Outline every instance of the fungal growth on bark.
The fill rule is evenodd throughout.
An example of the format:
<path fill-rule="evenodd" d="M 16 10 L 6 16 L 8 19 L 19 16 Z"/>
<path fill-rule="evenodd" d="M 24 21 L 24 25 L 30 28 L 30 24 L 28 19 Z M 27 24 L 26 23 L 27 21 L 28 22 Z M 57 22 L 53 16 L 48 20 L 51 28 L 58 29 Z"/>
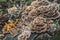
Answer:
<path fill-rule="evenodd" d="M 16 22 L 12 20 L 9 20 L 9 21 L 8 25 L 7 23 L 5 24 L 3 29 L 2 30 L 3 34 L 9 33 L 7 32 L 10 30 L 12 29 L 10 28 L 15 28 L 17 23 L 18 23 L 18 19 L 16 19 Z"/>
<path fill-rule="evenodd" d="M 46 32 L 49 27 L 52 27 L 50 26 L 51 24 L 51 20 L 40 17 L 36 17 L 33 21 L 32 23 L 31 21 L 32 32 L 34 32 L 34 31 L 38 33 Z"/>
<path fill-rule="evenodd" d="M 31 1 L 33 2 L 29 5 L 25 5 L 28 3 L 25 4 L 25 2 L 26 0 L 25 1 L 23 0 L 19 1 L 19 2 L 16 0 L 17 1 L 17 5 L 15 2 L 15 0 L 10 0 L 11 2 L 10 6 L 11 4 L 14 6 L 7 9 L 7 13 L 3 15 L 0 16 L 0 28 L 2 31 L 1 30 L 2 35 L 0 35 L 0 37 L 3 37 L 1 38 L 0 39 L 5 40 L 53 40 L 56 33 L 56 31 L 60 30 L 60 14 L 59 9 L 60 11 L 59 7 L 59 4 L 54 2 L 58 1 L 56 0 L 52 0 L 53 2 L 48 1 L 50 0 L 37 0 Z M 20 2 L 20 6 L 19 4 Z"/>
<path fill-rule="evenodd" d="M 14 7 L 8 9 L 8 13 L 12 13 L 18 11 L 17 7 L 14 6 Z"/>
<path fill-rule="evenodd" d="M 46 0 L 36 0 L 36 1 L 34 1 L 31 3 L 31 5 L 26 7 L 26 9 L 24 10 L 24 12 L 22 13 L 21 20 L 22 20 L 22 22 L 25 26 L 24 27 L 28 26 L 27 27 L 30 27 L 30 30 L 29 31 L 31 31 L 31 33 L 37 32 L 36 33 L 47 33 L 47 34 L 50 34 L 51 33 L 52 35 L 55 35 L 53 34 L 54 33 L 55 29 L 52 27 L 53 20 L 56 19 L 60 17 L 60 15 L 59 15 L 59 6 L 56 3 L 52 3 Z M 22 35 L 21 34 L 19 35 L 20 36 L 19 38 L 22 38 L 22 40 L 24 40 L 24 38 L 25 36 Z M 50 29 L 53 29 L 52 34 Z M 50 30 L 49 32 L 47 30 Z M 24 32 L 21 33 L 23 34 Z M 25 34 L 26 36 L 27 34 Z M 26 39 L 27 40 L 28 38 Z M 52 36 L 50 35 L 50 36 Z M 49 32 L 50 32 L 50 33 Z M 29 35 L 29 34 L 28 34 Z M 30 34 L 31 35 L 31 34 Z M 21 36 L 20 36 L 21 35 Z M 23 38 L 22 37 L 23 37 Z"/>

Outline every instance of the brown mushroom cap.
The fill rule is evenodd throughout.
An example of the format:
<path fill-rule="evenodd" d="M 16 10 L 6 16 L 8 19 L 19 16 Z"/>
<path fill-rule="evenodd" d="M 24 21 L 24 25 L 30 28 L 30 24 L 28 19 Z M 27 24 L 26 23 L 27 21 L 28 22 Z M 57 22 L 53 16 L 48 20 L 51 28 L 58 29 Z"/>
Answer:
<path fill-rule="evenodd" d="M 30 23 L 32 24 L 30 24 L 32 28 L 32 30 L 30 31 L 34 32 L 41 33 L 46 31 L 50 26 L 49 22 L 50 23 L 49 21 L 51 20 L 48 21 L 47 19 L 41 17 L 37 17 L 33 20 L 34 21 Z"/>

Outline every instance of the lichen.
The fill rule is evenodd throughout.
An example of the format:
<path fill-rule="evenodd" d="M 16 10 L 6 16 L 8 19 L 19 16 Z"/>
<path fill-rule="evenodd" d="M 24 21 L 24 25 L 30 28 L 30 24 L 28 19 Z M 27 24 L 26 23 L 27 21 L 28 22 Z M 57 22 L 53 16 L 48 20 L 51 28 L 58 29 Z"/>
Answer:
<path fill-rule="evenodd" d="M 12 29 L 10 28 L 15 28 L 17 23 L 18 23 L 18 19 L 16 19 L 16 22 L 12 20 L 11 21 L 10 19 L 8 24 L 6 23 L 3 28 L 2 30 L 3 34 L 9 33 L 7 32 L 10 30 Z"/>

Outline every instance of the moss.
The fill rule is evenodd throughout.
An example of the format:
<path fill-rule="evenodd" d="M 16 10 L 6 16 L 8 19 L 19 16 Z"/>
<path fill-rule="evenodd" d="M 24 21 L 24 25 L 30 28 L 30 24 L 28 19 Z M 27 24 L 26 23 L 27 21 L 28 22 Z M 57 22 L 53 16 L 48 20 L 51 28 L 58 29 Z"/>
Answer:
<path fill-rule="evenodd" d="M 60 40 L 60 29 L 55 36 L 54 39 L 55 40 Z"/>
<path fill-rule="evenodd" d="M 0 2 L 6 2 L 8 0 L 0 0 Z"/>

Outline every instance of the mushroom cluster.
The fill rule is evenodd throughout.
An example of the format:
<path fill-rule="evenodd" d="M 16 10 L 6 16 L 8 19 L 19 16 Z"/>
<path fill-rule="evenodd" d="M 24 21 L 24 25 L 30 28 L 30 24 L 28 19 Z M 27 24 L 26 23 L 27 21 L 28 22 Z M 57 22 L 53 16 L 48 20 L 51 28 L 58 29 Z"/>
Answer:
<path fill-rule="evenodd" d="M 46 32 L 49 27 L 51 27 L 52 20 L 47 19 L 40 17 L 36 17 L 33 22 L 30 23 L 32 24 L 30 24 L 32 28 L 31 27 L 32 30 L 30 31 L 39 33 Z"/>
<path fill-rule="evenodd" d="M 30 37 L 31 37 L 32 33 L 34 34 L 34 37 L 32 37 L 32 40 L 39 40 L 40 37 L 40 40 L 48 40 L 47 36 L 48 37 L 52 39 L 55 33 L 54 32 L 56 31 L 56 28 L 54 28 L 59 26 L 56 26 L 57 25 L 57 22 L 54 24 L 55 21 L 58 21 L 58 24 L 60 25 L 60 19 L 59 18 L 60 18 L 60 13 L 59 13 L 59 10 L 60 10 L 59 8 L 59 5 L 58 4 L 54 2 L 52 3 L 47 0 L 36 0 L 34 1 L 29 6 L 26 6 L 26 5 L 21 5 L 21 8 L 20 7 L 17 7 L 15 5 L 12 8 L 10 8 L 7 10 L 8 11 L 8 14 L 4 14 L 3 17 L 2 16 L 0 17 L 0 25 L 2 29 L 2 33 L 4 34 L 0 36 L 0 37 L 2 36 L 3 37 L 7 33 L 11 34 L 14 39 L 16 36 L 19 36 L 17 37 L 18 40 L 29 40 Z M 23 3 L 24 4 L 23 0 L 21 3 Z M 22 6 L 24 6 L 23 8 Z M 3 25 L 3 28 L 2 25 Z M 6 17 L 6 16 L 8 16 Z M 35 35 L 35 34 L 37 34 Z M 38 36 L 36 37 L 36 36 Z M 18 5 L 17 5 L 18 6 Z M 59 19 L 59 20 L 58 19 Z M 56 24 L 56 25 L 55 25 Z M 50 39 L 49 40 L 50 40 Z"/>
<path fill-rule="evenodd" d="M 54 20 L 60 17 L 60 14 L 59 14 L 59 6 L 57 5 L 57 3 L 52 3 L 47 0 L 36 0 L 36 1 L 34 1 L 31 3 L 31 5 L 26 7 L 25 10 L 23 12 L 21 17 L 21 19 L 22 20 L 21 23 L 19 23 L 20 27 L 24 28 L 23 32 L 22 32 L 23 33 L 18 36 L 18 39 L 21 40 L 21 39 L 24 40 L 26 38 L 27 35 L 27 39 L 26 40 L 29 38 L 28 35 L 31 35 L 31 33 L 37 32 L 36 33 L 44 33 L 47 32 L 47 30 L 49 30 L 51 32 L 51 30 L 48 29 L 51 29 L 52 28 L 53 30 L 51 34 L 53 34 L 54 31 L 56 30 L 52 26 L 53 20 Z M 26 31 L 24 27 L 28 27 L 27 29 L 28 29 L 29 32 L 29 34 L 27 34 L 28 33 L 27 30 Z M 27 33 L 25 34 L 25 32 Z M 21 26 L 21 25 L 23 25 Z M 23 26 L 25 26 L 23 27 Z M 24 34 L 25 34 L 25 35 Z M 25 37 L 24 36 L 25 36 Z"/>

